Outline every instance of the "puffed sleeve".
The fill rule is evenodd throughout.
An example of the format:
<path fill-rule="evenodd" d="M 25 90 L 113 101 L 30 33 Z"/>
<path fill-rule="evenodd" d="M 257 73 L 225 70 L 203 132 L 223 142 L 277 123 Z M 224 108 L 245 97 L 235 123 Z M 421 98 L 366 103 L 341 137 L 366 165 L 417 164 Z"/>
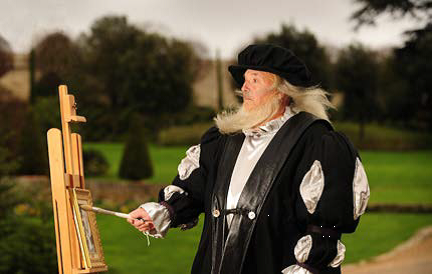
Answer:
<path fill-rule="evenodd" d="M 178 167 L 178 173 L 171 184 L 160 191 L 159 196 L 159 203 L 152 202 L 141 205 L 149 214 L 153 221 L 155 226 L 154 230 L 150 231 L 150 235 L 159 238 L 164 237 L 170 227 L 180 227 L 183 229 L 188 229 L 193 227 L 197 224 L 199 214 L 204 211 L 204 193 L 207 180 L 207 175 L 209 171 L 215 163 L 215 157 L 220 143 L 221 135 L 216 127 L 212 127 L 201 138 L 200 143 L 189 148 L 186 152 L 186 156 L 181 161 Z"/>
<path fill-rule="evenodd" d="M 310 144 L 308 146 L 298 168 L 294 184 L 296 188 L 295 214 L 298 222 L 304 233 L 298 240 L 293 251 L 298 264 L 289 266 L 281 271 L 285 274 L 290 273 L 340 273 L 340 265 L 344 259 L 345 247 L 341 240 L 341 234 L 354 232 L 359 222 L 359 218 L 365 211 L 370 194 L 367 177 L 358 153 L 346 136 L 339 132 L 329 131 Z"/>

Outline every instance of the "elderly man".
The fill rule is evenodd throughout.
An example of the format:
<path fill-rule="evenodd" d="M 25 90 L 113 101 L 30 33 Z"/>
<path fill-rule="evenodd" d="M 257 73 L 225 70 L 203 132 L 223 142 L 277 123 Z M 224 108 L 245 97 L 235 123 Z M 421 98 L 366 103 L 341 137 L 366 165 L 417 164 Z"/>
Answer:
<path fill-rule="evenodd" d="M 344 259 L 345 247 L 341 241 L 341 233 L 350 233 L 354 231 L 366 207 L 369 196 L 369 186 L 359 155 L 348 139 L 342 134 L 334 131 L 325 112 L 331 105 L 322 89 L 310 84 L 310 74 L 304 63 L 287 49 L 272 45 L 250 45 L 238 55 L 238 65 L 229 67 L 229 71 L 240 86 L 244 101 L 242 106 L 234 112 L 224 112 L 215 117 L 216 127 L 210 128 L 203 136 L 199 144 L 190 148 L 178 168 L 178 174 L 171 184 L 160 191 L 160 203 L 147 203 L 130 213 L 132 218 L 144 218 L 146 222 L 128 219 L 136 228 L 155 237 L 163 237 L 171 227 L 191 228 L 196 225 L 200 214 L 204 213 L 204 225 L 198 250 L 192 268 L 193 273 L 340 273 L 340 265 Z"/>

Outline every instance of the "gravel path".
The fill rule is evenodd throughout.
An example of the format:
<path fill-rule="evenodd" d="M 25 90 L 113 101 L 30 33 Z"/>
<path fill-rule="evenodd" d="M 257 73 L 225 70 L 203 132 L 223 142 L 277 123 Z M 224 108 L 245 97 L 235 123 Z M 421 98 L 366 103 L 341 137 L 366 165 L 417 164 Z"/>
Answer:
<path fill-rule="evenodd" d="M 355 264 L 347 265 L 342 267 L 342 274 L 382 274 L 386 273 L 403 274 L 415 274 L 432 273 L 432 226 L 429 226 L 420 230 L 412 237 L 407 241 L 389 252 L 374 258 L 368 261 Z"/>

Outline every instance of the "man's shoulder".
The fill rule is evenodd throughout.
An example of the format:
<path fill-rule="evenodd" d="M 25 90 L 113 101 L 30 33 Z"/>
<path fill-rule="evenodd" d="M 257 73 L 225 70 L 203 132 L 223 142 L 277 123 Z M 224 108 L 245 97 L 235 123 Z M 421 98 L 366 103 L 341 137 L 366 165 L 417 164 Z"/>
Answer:
<path fill-rule="evenodd" d="M 216 141 L 222 137 L 222 135 L 219 130 L 216 126 L 211 126 L 202 136 L 200 142 L 201 144 L 205 144 Z"/>
<path fill-rule="evenodd" d="M 312 122 L 310 126 L 305 130 L 300 139 L 301 140 L 305 142 L 311 142 L 311 143 L 321 139 L 322 137 L 330 132 L 334 131 L 331 125 L 328 121 L 322 119 L 318 119 L 313 122 Z"/>
<path fill-rule="evenodd" d="M 332 123 L 323 118 L 321 118 L 309 112 L 302 111 L 297 113 L 291 118 L 293 120 L 292 125 L 295 128 L 303 128 L 302 132 L 303 131 L 307 133 L 315 133 L 332 131 L 333 129 Z"/>
<path fill-rule="evenodd" d="M 353 154 L 357 154 L 355 146 L 343 132 L 336 131 L 333 127 L 328 121 L 324 120 L 316 120 L 304 133 L 301 139 L 307 145 L 313 145 L 317 147 L 326 147 L 327 152 L 344 150 L 348 148 Z"/>

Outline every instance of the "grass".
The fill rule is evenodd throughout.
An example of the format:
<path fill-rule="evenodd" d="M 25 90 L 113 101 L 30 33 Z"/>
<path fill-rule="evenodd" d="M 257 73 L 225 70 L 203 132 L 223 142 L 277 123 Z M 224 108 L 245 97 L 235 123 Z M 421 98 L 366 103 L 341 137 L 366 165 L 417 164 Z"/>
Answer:
<path fill-rule="evenodd" d="M 432 159 L 432 151 L 387 152 L 383 151 L 364 151 L 361 155 L 368 177 L 371 189 L 371 203 L 401 203 L 405 204 L 416 203 L 432 204 L 432 171 L 431 167 Z"/>
<path fill-rule="evenodd" d="M 170 230 L 166 239 L 151 239 L 151 245 L 147 247 L 147 241 L 143 235 L 123 220 L 107 216 L 98 215 L 98 222 L 107 263 L 114 273 L 190 273 L 193 260 L 197 248 L 202 227 L 202 222 L 196 227 L 187 231 L 181 231 L 177 229 Z M 376 256 L 393 248 L 398 244 L 406 240 L 421 227 L 432 224 L 432 215 L 396 214 L 374 214 L 370 213 L 363 216 L 356 233 L 344 235 L 342 239 L 347 248 L 346 257 L 344 263 L 350 263 Z"/>
<path fill-rule="evenodd" d="M 423 203 L 432 204 L 432 170 L 430 166 L 432 162 L 432 150 L 426 150 L 422 151 L 400 151 L 396 152 L 384 151 L 364 151 L 360 152 L 369 180 L 371 189 L 371 203 L 402 203 L 406 204 L 415 203 Z M 145 181 L 146 183 L 157 184 L 169 184 L 177 173 L 177 167 L 183 157 L 188 146 L 177 146 L 169 147 L 150 145 L 150 152 L 155 170 L 155 175 L 151 178 Z M 123 145 L 118 143 L 87 143 L 84 148 L 93 148 L 101 151 L 106 157 L 110 164 L 110 168 L 109 173 L 105 176 L 96 179 L 103 180 L 116 181 L 120 180 L 117 175 L 123 149 Z"/>
<path fill-rule="evenodd" d="M 185 153 L 188 147 L 186 146 L 164 147 L 162 146 L 150 145 L 149 149 L 154 169 L 154 177 L 145 180 L 146 183 L 157 184 L 166 184 L 170 183 L 177 173 L 177 167 L 183 157 L 185 157 Z M 95 149 L 100 151 L 103 153 L 110 165 L 110 168 L 106 176 L 99 177 L 95 177 L 96 180 L 117 181 L 121 180 L 118 176 L 118 172 L 121 160 L 124 145 L 120 143 L 88 143 L 84 145 L 84 149 Z"/>
<path fill-rule="evenodd" d="M 397 214 L 369 213 L 362 216 L 358 227 L 355 233 L 351 234 L 344 234 L 342 237 L 342 241 L 347 247 L 345 263 L 350 263 L 355 262 L 373 257 L 388 251 L 390 250 L 402 242 L 410 238 L 416 231 L 425 226 L 432 225 L 432 214 Z"/>
<path fill-rule="evenodd" d="M 165 239 L 158 239 L 150 238 L 151 244 L 147 247 L 147 240 L 145 236 L 130 225 L 124 220 L 108 216 L 98 215 L 98 224 L 103 244 L 106 261 L 110 268 L 115 270 L 113 273 L 190 273 L 191 268 L 194 255 L 198 247 L 202 225 L 190 230 L 184 231 L 177 229 L 171 229 Z"/>
<path fill-rule="evenodd" d="M 119 220 L 108 216 L 98 216 L 98 222 L 108 264 L 114 273 L 189 273 L 197 247 L 201 231 L 201 224 L 189 231 L 171 230 L 166 240 L 156 239 L 151 239 L 151 246 L 147 247 L 146 239 L 142 235 L 123 220 Z M 432 161 L 432 150 L 399 152 L 383 151 L 366 151 L 360 153 L 369 179 L 371 190 L 371 203 L 421 203 L 432 204 L 432 170 L 429 165 Z M 369 213 L 363 216 L 356 233 L 343 236 L 342 240 L 347 247 L 345 263 L 357 262 L 386 252 L 407 239 L 420 228 L 432 224 L 432 215 L 398 214 L 387 214 Z M 176 174 L 178 164 L 185 154 L 187 146 L 165 147 L 150 145 L 150 152 L 156 172 L 155 176 L 146 182 L 157 184 L 168 184 Z M 110 173 L 105 177 L 100 179 L 119 180 L 116 175 L 120 161 L 123 145 L 114 143 L 103 143 L 99 144 L 87 144 L 86 147 L 91 147 L 103 151 L 111 165 Z"/>

